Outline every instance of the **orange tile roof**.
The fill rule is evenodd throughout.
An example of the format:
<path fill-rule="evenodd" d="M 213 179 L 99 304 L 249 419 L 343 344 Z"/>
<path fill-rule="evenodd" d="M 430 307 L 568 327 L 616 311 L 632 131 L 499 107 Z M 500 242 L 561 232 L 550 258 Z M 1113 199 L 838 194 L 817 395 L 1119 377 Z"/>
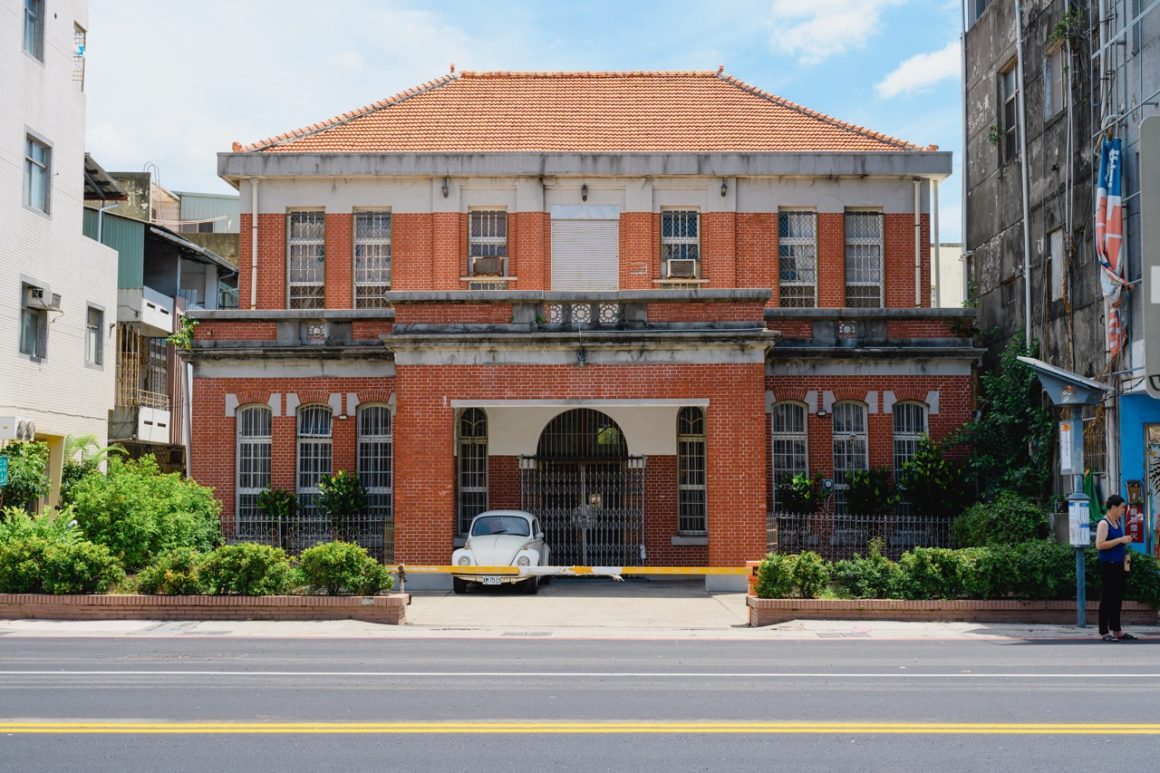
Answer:
<path fill-rule="evenodd" d="M 453 72 L 394 96 L 336 117 L 243 147 L 235 145 L 235 151 L 339 153 L 508 152 L 870 152 L 920 150 L 919 146 L 813 111 L 729 76 L 722 71 L 608 72 Z"/>

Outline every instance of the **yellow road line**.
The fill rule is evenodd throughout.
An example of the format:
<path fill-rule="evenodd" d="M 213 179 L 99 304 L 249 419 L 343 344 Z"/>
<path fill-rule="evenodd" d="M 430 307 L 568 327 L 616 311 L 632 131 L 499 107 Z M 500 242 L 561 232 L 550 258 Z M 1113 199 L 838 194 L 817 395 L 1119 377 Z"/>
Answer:
<path fill-rule="evenodd" d="M 986 734 L 1037 735 L 1160 735 L 1160 724 L 1024 723 L 953 723 L 869 722 L 652 721 L 598 722 L 536 721 L 458 722 L 454 721 L 337 723 L 321 722 L 101 722 L 1 721 L 0 734 L 385 734 L 773 734 Z"/>

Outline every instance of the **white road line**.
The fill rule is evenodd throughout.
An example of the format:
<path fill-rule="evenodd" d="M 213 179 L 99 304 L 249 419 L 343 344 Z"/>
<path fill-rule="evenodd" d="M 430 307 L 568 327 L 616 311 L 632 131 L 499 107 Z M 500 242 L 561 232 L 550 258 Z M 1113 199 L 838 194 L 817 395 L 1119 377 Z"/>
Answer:
<path fill-rule="evenodd" d="M 11 676 L 216 676 L 226 677 L 249 676 L 302 678 L 307 677 L 323 678 L 346 677 L 377 678 L 529 678 L 666 678 L 696 678 L 700 679 L 733 678 L 791 679 L 798 678 L 827 679 L 1041 679 L 1084 681 L 1103 680 L 1131 680 L 1160 679 L 1160 673 L 1022 673 L 982 671 L 976 672 L 915 673 L 909 672 L 858 673 L 846 672 L 728 672 L 724 673 L 674 672 L 487 672 L 472 671 L 450 672 L 408 671 L 260 671 L 182 670 L 0 670 L 0 677 Z"/>

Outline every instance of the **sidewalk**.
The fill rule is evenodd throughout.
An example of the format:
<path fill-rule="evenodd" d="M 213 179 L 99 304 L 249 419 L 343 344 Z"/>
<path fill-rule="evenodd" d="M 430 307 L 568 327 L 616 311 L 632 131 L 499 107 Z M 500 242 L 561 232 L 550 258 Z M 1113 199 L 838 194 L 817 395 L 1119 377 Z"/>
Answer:
<path fill-rule="evenodd" d="M 749 628 L 745 593 L 707 593 L 701 581 L 627 581 L 619 583 L 602 578 L 556 579 L 534 596 L 520 595 L 515 587 L 476 588 L 463 595 L 434 591 L 414 592 L 402 627 L 352 621 L 305 621 L 283 622 L 245 621 L 168 622 L 124 620 L 74 622 L 38 620 L 0 620 L 0 637 L 99 637 L 388 638 L 411 639 L 440 638 L 665 639 L 736 640 L 905 639 L 1028 639 L 1097 640 L 1096 620 L 1089 618 L 1087 629 L 1069 625 L 1035 625 L 877 621 L 798 620 L 759 628 Z M 1160 640 L 1160 626 L 1137 626 L 1130 630 L 1143 639 Z"/>

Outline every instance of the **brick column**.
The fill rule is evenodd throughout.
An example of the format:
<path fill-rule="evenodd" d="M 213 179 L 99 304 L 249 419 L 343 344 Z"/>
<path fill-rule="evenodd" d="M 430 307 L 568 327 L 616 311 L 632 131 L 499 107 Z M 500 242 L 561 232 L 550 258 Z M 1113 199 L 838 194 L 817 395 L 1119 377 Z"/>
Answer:
<path fill-rule="evenodd" d="M 737 215 L 732 212 L 714 212 L 701 214 L 701 250 L 702 278 L 710 280 L 710 288 L 732 288 L 737 286 L 737 259 L 736 226 Z"/>
<path fill-rule="evenodd" d="M 353 226 L 352 215 L 348 213 L 329 214 L 325 216 L 325 308 L 348 309 L 353 307 Z"/>
<path fill-rule="evenodd" d="M 431 214 L 402 214 L 394 213 L 392 217 L 392 289 L 404 291 L 428 290 L 433 289 L 432 282 L 432 241 Z"/>
<path fill-rule="evenodd" d="M 818 213 L 817 218 L 818 306 L 822 308 L 837 308 L 845 306 L 845 266 L 844 213 Z"/>

